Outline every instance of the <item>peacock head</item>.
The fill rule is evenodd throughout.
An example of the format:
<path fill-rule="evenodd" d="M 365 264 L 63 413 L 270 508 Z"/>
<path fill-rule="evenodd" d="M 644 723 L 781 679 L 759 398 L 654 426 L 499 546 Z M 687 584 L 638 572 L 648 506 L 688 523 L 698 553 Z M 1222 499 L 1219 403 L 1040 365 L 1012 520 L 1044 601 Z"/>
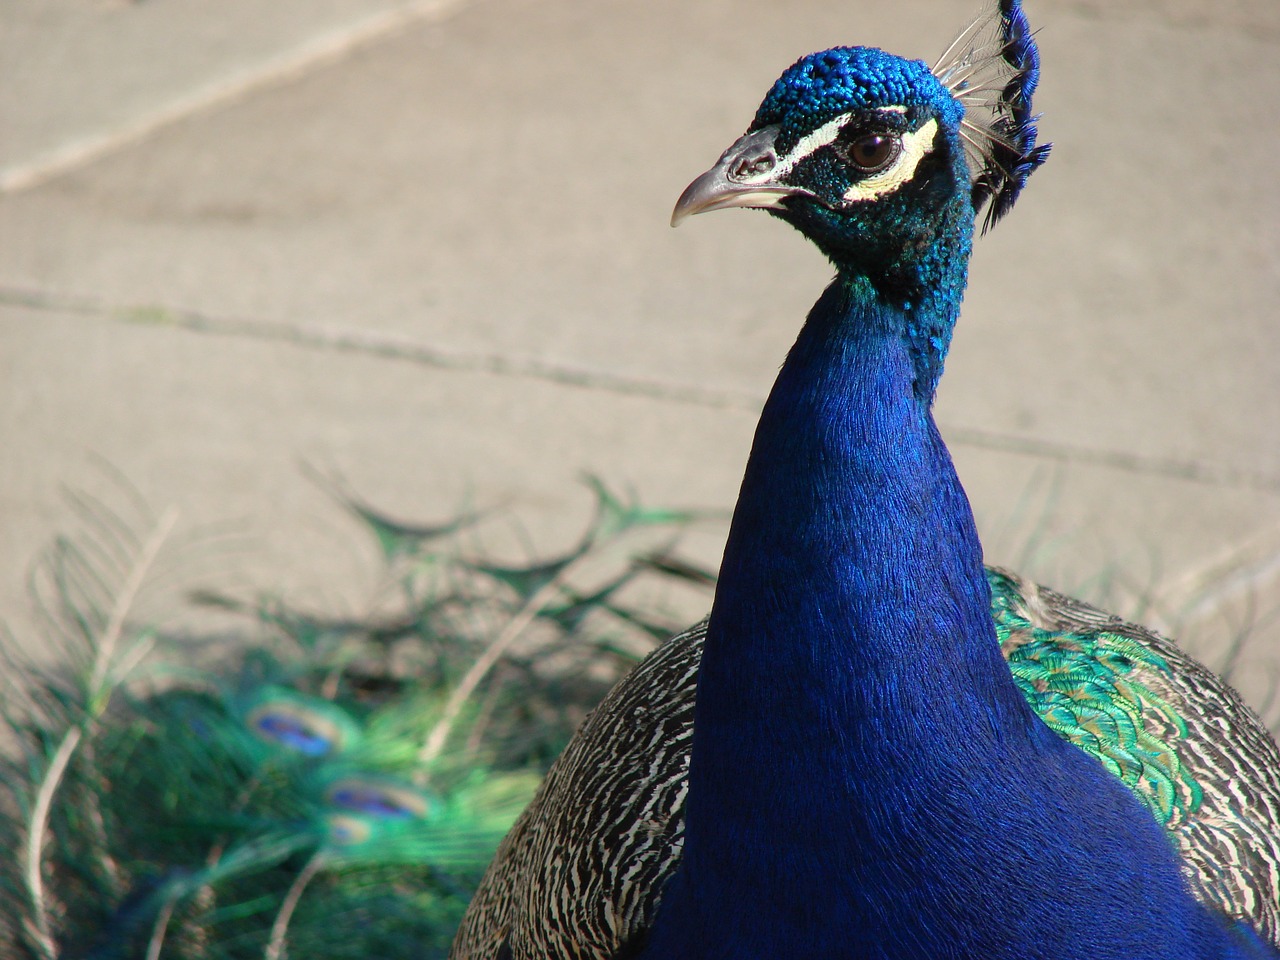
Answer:
<path fill-rule="evenodd" d="M 1037 52 L 1016 0 L 1002 0 L 997 10 L 969 26 L 936 67 L 865 47 L 839 47 L 806 56 L 783 73 L 766 96 L 746 134 L 726 150 L 714 167 L 690 184 L 675 206 L 673 226 L 691 214 L 730 207 L 763 208 L 797 227 L 827 255 L 846 278 L 868 281 L 878 295 L 895 304 L 918 302 L 922 291 L 950 285 L 958 302 L 976 212 L 989 199 L 988 226 L 1011 207 L 1028 175 L 1046 158 L 1048 145 L 1035 145 L 1036 132 L 1030 104 L 1038 72 Z"/>

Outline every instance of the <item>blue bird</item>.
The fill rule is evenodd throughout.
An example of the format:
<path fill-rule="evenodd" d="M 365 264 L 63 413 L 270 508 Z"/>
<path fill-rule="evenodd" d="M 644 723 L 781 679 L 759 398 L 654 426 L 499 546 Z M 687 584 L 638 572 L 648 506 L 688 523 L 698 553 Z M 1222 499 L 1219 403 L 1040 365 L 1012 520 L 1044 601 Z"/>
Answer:
<path fill-rule="evenodd" d="M 969 504 L 932 418 L 931 406 L 961 303 L 977 214 L 987 204 L 987 227 L 1008 211 L 1049 148 L 1038 144 L 1031 101 L 1039 70 L 1035 45 L 1017 0 L 1002 0 L 990 21 L 971 28 L 937 68 L 865 47 L 839 47 L 802 58 L 773 85 L 746 133 L 679 198 L 673 219 L 727 207 L 762 208 L 800 230 L 833 262 L 837 275 L 812 309 L 764 407 L 734 514 L 709 621 L 662 647 L 616 688 L 570 744 L 499 851 L 454 943 L 454 960 L 545 958 L 875 958 L 879 960 L 1108 960 L 1275 957 L 1280 881 L 1280 752 L 1236 694 L 1167 641 L 998 571 L 986 571 Z"/>

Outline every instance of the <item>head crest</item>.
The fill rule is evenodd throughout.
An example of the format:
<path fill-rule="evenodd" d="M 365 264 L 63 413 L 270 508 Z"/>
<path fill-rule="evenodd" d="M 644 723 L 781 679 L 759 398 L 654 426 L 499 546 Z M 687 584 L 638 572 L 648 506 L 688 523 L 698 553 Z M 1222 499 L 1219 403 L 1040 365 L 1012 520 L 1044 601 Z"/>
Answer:
<path fill-rule="evenodd" d="M 1038 115 L 1032 114 L 1032 97 L 1039 78 L 1039 54 L 1019 0 L 1000 0 L 997 9 L 978 18 L 958 36 L 931 71 L 966 108 L 961 130 L 973 173 L 973 202 L 976 210 L 991 200 L 983 226 L 984 232 L 1011 209 L 1028 177 L 1048 156 L 1051 144 L 1036 144 Z"/>

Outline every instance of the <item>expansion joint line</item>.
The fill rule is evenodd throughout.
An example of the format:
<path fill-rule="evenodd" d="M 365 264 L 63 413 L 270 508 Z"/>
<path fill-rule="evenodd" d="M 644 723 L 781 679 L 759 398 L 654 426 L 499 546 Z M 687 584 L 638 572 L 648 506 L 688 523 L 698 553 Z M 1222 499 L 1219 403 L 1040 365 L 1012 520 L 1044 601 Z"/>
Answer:
<path fill-rule="evenodd" d="M 764 397 L 748 392 L 690 383 L 676 383 L 537 358 L 436 347 L 407 338 L 361 330 L 217 316 L 197 311 L 162 307 L 121 307 L 89 298 L 0 286 L 0 304 L 181 329 L 192 333 L 287 343 L 300 347 L 390 359 L 440 369 L 529 378 L 557 384 L 700 407 L 759 415 Z M 1280 492 L 1280 476 L 1231 465 L 1105 449 L 1062 441 L 1028 437 L 981 428 L 943 425 L 948 443 L 1071 464 L 1095 465 L 1138 475 L 1158 476 L 1215 486 Z"/>

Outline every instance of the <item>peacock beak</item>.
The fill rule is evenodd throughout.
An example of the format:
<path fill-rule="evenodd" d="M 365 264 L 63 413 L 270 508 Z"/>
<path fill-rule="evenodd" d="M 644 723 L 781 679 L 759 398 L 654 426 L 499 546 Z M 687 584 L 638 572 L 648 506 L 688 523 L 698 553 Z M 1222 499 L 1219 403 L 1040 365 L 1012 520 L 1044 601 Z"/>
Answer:
<path fill-rule="evenodd" d="M 779 127 L 771 126 L 744 135 L 725 151 L 713 167 L 689 184 L 676 203 L 671 221 L 673 227 L 692 214 L 732 207 L 768 208 L 778 206 L 785 197 L 808 193 L 804 189 L 779 182 L 777 178 L 790 169 L 790 165 L 780 164 L 774 145 Z"/>

